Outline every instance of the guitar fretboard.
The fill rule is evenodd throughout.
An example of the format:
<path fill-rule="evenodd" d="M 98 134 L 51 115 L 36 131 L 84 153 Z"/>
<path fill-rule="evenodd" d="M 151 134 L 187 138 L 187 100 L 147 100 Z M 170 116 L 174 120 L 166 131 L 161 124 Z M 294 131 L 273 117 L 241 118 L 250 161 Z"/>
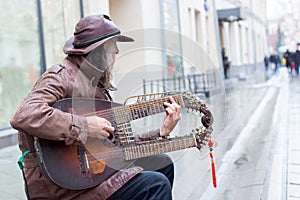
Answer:
<path fill-rule="evenodd" d="M 168 101 L 169 97 L 162 97 L 164 98 L 150 100 L 148 101 L 139 103 L 112 108 L 113 115 L 117 123 L 122 123 L 142 118 L 151 115 L 163 112 L 165 111 L 164 104 L 164 102 Z M 184 107 L 184 103 L 180 94 L 172 96 L 175 101 L 181 106 Z"/>
<path fill-rule="evenodd" d="M 186 136 L 171 138 L 145 142 L 141 144 L 137 144 L 130 146 L 124 147 L 123 150 L 124 156 L 124 160 L 132 160 L 140 158 L 147 157 L 152 155 L 156 155 L 168 152 L 175 151 L 183 149 L 191 148 L 192 147 L 196 147 L 196 142 L 194 137 L 192 134 Z"/>

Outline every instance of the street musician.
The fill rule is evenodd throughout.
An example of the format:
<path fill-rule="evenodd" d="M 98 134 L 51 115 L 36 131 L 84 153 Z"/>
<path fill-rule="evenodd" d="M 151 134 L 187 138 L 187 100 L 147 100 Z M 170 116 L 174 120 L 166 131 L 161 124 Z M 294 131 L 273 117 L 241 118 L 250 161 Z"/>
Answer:
<path fill-rule="evenodd" d="M 96 184 L 86 188 L 74 189 L 55 184 L 52 179 L 46 176 L 45 171 L 48 167 L 40 168 L 48 161 L 42 162 L 38 160 L 40 153 L 37 149 L 38 139 L 46 139 L 52 141 L 58 141 L 69 147 L 83 147 L 90 138 L 101 139 L 110 137 L 116 131 L 116 127 L 108 119 L 96 115 L 82 116 L 75 113 L 62 111 L 53 107 L 56 102 L 63 99 L 78 97 L 101 99 L 107 101 L 112 101 L 109 91 L 115 89 L 111 83 L 113 66 L 118 49 L 117 42 L 134 42 L 132 38 L 122 35 L 119 29 L 108 16 L 100 14 L 82 18 L 76 25 L 74 34 L 65 44 L 63 51 L 67 56 L 59 63 L 48 69 L 38 80 L 29 94 L 21 103 L 11 121 L 11 126 L 19 131 L 19 147 L 22 152 L 31 151 L 24 159 L 24 172 L 28 199 L 123 199 L 172 199 L 172 187 L 174 175 L 174 167 L 170 158 L 164 154 L 136 160 L 134 164 L 113 172 L 111 176 Z M 169 96 L 168 101 L 164 102 L 166 117 L 160 129 L 151 131 L 147 133 L 138 135 L 138 139 L 147 140 L 169 135 L 181 117 L 180 113 L 181 107 L 173 98 Z M 70 159 L 66 157 L 62 157 L 51 165 L 57 165 L 60 161 Z M 66 185 L 73 177 L 62 180 Z M 85 164 L 81 159 L 80 164 L 83 169 Z M 101 164 L 95 162 L 95 166 L 101 168 Z M 63 173 L 59 170 L 54 173 Z M 85 176 L 91 176 L 87 172 Z M 78 148 L 80 153 L 82 148 Z"/>

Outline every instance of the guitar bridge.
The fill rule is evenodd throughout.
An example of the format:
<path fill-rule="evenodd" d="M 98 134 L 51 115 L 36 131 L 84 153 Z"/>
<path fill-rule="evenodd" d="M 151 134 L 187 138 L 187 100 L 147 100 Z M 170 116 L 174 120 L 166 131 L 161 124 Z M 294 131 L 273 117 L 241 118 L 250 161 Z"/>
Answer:
<path fill-rule="evenodd" d="M 84 147 L 83 146 L 79 146 L 78 149 L 78 158 L 81 172 L 83 173 L 81 174 L 88 175 L 90 167 L 89 166 L 89 160 L 88 162 L 86 151 Z"/>

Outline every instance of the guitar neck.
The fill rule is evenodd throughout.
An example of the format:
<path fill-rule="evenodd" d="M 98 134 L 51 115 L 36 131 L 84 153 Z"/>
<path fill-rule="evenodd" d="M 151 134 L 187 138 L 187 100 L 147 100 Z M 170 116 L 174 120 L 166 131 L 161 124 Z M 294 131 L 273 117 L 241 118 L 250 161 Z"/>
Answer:
<path fill-rule="evenodd" d="M 194 137 L 191 133 L 190 135 L 165 139 L 154 140 L 150 141 L 145 141 L 145 142 L 124 147 L 123 150 L 124 156 L 124 160 L 132 160 L 136 159 L 164 153 L 169 152 L 185 149 L 193 147 L 196 147 L 196 142 Z"/>
<path fill-rule="evenodd" d="M 145 102 L 142 102 L 134 104 L 118 107 L 112 109 L 113 114 L 115 118 L 118 123 L 122 123 L 135 120 L 138 119 L 151 115 L 157 114 L 165 111 L 164 102 L 168 101 L 169 97 L 165 97 L 163 98 L 150 100 Z M 181 106 L 184 107 L 184 103 L 180 94 L 178 94 L 171 97 Z"/>

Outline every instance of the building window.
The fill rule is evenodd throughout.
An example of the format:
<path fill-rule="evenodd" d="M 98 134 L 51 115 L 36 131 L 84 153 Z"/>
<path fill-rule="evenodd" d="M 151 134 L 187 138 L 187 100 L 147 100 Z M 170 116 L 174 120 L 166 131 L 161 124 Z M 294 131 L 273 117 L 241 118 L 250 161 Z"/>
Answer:
<path fill-rule="evenodd" d="M 163 57 L 164 65 L 167 66 L 167 69 L 164 69 L 164 78 L 170 77 L 184 75 L 182 64 L 181 51 L 181 45 L 180 26 L 179 15 L 178 0 L 160 0 L 161 14 L 161 21 L 163 32 L 163 49 L 167 50 L 163 52 Z"/>
<path fill-rule="evenodd" d="M 196 10 L 195 11 L 195 29 L 196 37 L 196 41 L 201 44 L 201 37 L 202 39 L 201 32 L 201 15 L 200 11 Z"/>
<path fill-rule="evenodd" d="M 46 64 L 48 68 L 49 67 L 64 58 L 63 47 L 68 38 L 70 38 L 73 34 L 75 29 L 75 25 L 80 18 L 80 1 L 68 0 L 62 1 L 41 1 L 42 12 L 43 16 L 44 41 L 45 43 Z"/>
<path fill-rule="evenodd" d="M 0 69 L 0 130 L 6 128 L 10 127 L 9 122 L 18 106 L 31 89 L 40 75 L 41 69 L 41 57 L 39 37 L 40 31 L 39 26 L 38 9 L 38 5 L 36 0 L 18 1 L 20 0 L 12 0 L 10 1 L 3 1 L 0 5 L 1 12 L 0 16 L 0 20 L 2 24 L 2 28 L 0 34 L 0 52 L 1 50 Z M 43 27 L 44 49 L 46 56 L 46 65 L 49 67 L 58 62 L 65 56 L 62 50 L 67 39 L 72 36 L 74 29 L 74 25 L 80 18 L 80 6 L 79 1 L 68 0 L 60 1 L 48 1 L 39 1 L 42 7 L 39 10 L 42 14 L 42 21 Z"/>
<path fill-rule="evenodd" d="M 12 117 L 16 109 L 16 108 L 31 88 L 38 77 L 40 72 L 39 59 L 40 59 L 39 54 L 38 31 L 36 5 L 36 0 L 21 1 L 13 0 L 11 1 L 2 1 L 0 5 L 1 12 L 0 19 L 2 26 L 0 34 L 0 55 L 1 53 L 0 65 L 0 129 L 2 129 L 9 126 L 9 121 Z"/>

